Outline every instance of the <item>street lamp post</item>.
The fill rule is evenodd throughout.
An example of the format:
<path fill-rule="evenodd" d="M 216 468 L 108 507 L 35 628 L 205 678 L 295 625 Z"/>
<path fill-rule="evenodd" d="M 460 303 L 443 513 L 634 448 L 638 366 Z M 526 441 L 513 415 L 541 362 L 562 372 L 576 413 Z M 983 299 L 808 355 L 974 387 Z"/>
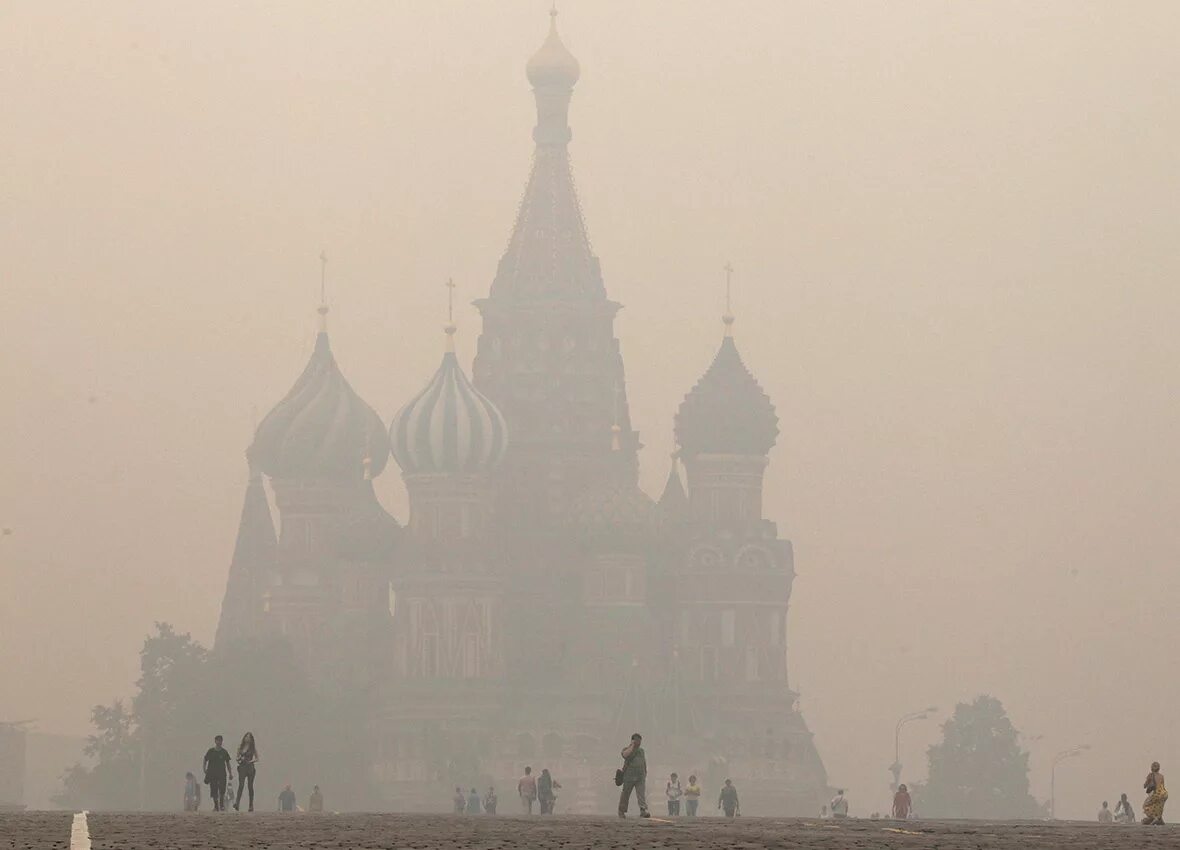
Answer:
<path fill-rule="evenodd" d="M 896 791 L 900 784 L 900 778 L 902 767 L 900 760 L 900 735 L 903 726 L 912 721 L 927 719 L 928 715 L 938 711 L 937 707 L 930 707 L 923 710 L 906 714 L 899 719 L 895 728 L 895 757 L 894 762 L 889 769 L 893 776 L 892 791 Z"/>
<path fill-rule="evenodd" d="M 1091 748 L 1085 744 L 1081 744 L 1060 752 L 1054 758 L 1051 765 L 1051 785 L 1050 808 L 1050 820 L 1056 820 L 1055 805 L 1055 775 L 1058 764 L 1070 758 L 1078 757 Z"/>

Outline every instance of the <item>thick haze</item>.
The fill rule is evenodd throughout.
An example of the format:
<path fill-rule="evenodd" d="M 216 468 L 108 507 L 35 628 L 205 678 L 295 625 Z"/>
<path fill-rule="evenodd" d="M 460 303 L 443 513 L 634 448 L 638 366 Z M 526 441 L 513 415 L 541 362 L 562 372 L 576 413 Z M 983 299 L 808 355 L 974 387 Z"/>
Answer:
<path fill-rule="evenodd" d="M 1174 2 L 852 3 L 565 0 L 558 26 L 584 69 L 571 108 L 573 167 L 610 296 L 626 305 L 618 323 L 648 492 L 663 484 L 676 405 L 708 364 L 721 336 L 722 264 L 734 262 L 738 346 L 777 406 L 783 431 L 767 477 L 767 512 L 795 543 L 798 575 L 791 610 L 790 673 L 833 783 L 848 786 L 855 814 L 885 808 L 896 717 L 991 692 L 1031 737 L 1033 793 L 1046 798 L 1051 754 L 1081 741 L 1095 749 L 1059 770 L 1059 814 L 1091 818 L 1102 800 L 1136 790 L 1152 758 L 1180 773 L 1180 685 L 1171 656 L 1180 642 L 1180 452 L 1180 238 L 1179 10 Z M 0 388 L 0 524 L 14 530 L 0 545 L 0 719 L 37 716 L 41 730 L 84 733 L 91 704 L 131 693 L 141 640 L 157 618 L 212 642 L 243 493 L 253 408 L 263 415 L 302 370 L 313 341 L 320 249 L 328 251 L 333 349 L 354 387 L 388 420 L 438 365 L 448 275 L 460 284 L 459 355 L 469 368 L 480 323 L 466 302 L 486 295 L 527 175 L 535 110 L 523 66 L 545 35 L 547 2 L 7 2 L 0 9 Z M 903 779 L 921 779 L 936 722 L 906 727 Z M 377 483 L 386 506 L 404 520 L 405 495 L 394 464 Z"/>

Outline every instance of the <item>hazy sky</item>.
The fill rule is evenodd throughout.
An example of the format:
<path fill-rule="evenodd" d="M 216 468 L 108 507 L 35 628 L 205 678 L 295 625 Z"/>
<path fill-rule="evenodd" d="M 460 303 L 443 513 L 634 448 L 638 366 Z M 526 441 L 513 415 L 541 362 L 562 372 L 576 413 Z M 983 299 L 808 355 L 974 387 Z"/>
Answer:
<path fill-rule="evenodd" d="M 584 69 L 571 106 L 572 155 L 588 225 L 612 297 L 627 305 L 618 322 L 647 490 L 657 493 L 666 473 L 674 411 L 719 344 L 723 263 L 734 262 L 738 346 L 780 411 L 782 434 L 766 480 L 768 513 L 795 543 L 798 575 L 791 610 L 790 671 L 833 783 L 847 785 L 856 812 L 885 807 L 896 717 L 992 692 L 1031 736 L 1034 794 L 1046 798 L 1051 754 L 1081 741 L 1095 749 L 1059 771 L 1059 814 L 1092 818 L 1102 800 L 1136 792 L 1152 758 L 1180 772 L 1178 713 L 1180 434 L 1180 192 L 1179 9 L 1174 2 L 857 2 L 564 0 L 559 27 Z M 463 302 L 486 295 L 528 171 L 534 108 L 522 67 L 547 30 L 545 0 L 502 2 L 56 2 L 9 0 L 0 6 L 0 470 L 0 604 L 0 718 L 39 717 L 42 730 L 85 732 L 90 705 L 130 693 L 142 637 L 160 618 L 211 642 L 240 509 L 254 406 L 262 415 L 294 382 L 312 347 L 321 250 L 328 251 L 333 347 L 353 386 L 387 419 L 431 374 L 441 354 L 446 277 L 455 276 Z M 925 776 L 924 749 L 939 733 L 934 722 L 907 727 L 902 757 L 909 780 Z M 387 507 L 404 519 L 405 495 L 394 464 L 377 483 Z M 459 356 L 470 365 L 479 317 L 460 309 Z"/>

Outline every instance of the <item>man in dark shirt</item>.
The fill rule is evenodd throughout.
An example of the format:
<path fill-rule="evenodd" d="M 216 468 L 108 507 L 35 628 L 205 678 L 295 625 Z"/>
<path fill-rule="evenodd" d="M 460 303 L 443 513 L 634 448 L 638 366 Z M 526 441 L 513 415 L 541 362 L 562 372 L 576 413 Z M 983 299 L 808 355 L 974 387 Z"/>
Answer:
<path fill-rule="evenodd" d="M 289 783 L 279 795 L 279 812 L 294 812 L 296 808 L 296 796 Z"/>
<path fill-rule="evenodd" d="M 216 735 L 213 747 L 206 752 L 203 763 L 205 782 L 210 786 L 210 795 L 212 799 L 215 811 L 224 811 L 227 778 L 232 780 L 232 771 L 230 753 L 222 746 L 224 738 L 220 735 Z"/>
<path fill-rule="evenodd" d="M 726 818 L 733 818 L 740 812 L 740 806 L 736 787 L 732 784 L 732 780 L 727 778 L 721 791 L 719 797 L 718 808 L 723 810 Z"/>

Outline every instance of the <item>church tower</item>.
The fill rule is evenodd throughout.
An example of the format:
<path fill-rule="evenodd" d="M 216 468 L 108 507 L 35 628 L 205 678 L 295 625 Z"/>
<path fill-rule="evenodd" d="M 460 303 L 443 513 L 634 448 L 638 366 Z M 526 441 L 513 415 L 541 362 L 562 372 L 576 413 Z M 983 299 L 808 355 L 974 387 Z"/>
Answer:
<path fill-rule="evenodd" d="M 321 328 L 305 369 L 283 399 L 261 420 L 247 454 L 252 466 L 269 477 L 281 519 L 272 569 L 262 601 L 264 630 L 288 638 L 300 663 L 319 681 L 368 682 L 379 676 L 381 663 L 371 639 L 361 639 L 387 618 L 387 561 L 396 543 L 398 525 L 377 502 L 371 480 L 385 468 L 390 453 L 386 432 L 379 415 L 352 389 L 333 356 L 324 319 L 328 307 L 320 306 Z"/>
<path fill-rule="evenodd" d="M 553 530 L 579 494 L 601 474 L 601 466 L 611 453 L 611 425 L 621 425 L 621 450 L 633 463 L 639 444 L 632 430 L 625 397 L 617 405 L 616 388 L 625 387 L 623 364 L 612 322 L 621 305 L 607 299 L 599 262 L 591 248 L 571 172 L 568 109 L 581 66 L 558 37 L 554 9 L 547 39 L 526 65 L 537 108 L 532 167 L 506 251 L 501 258 L 488 298 L 476 302 L 484 323 L 473 368 L 474 384 L 501 408 L 513 436 L 498 482 L 507 521 L 521 532 Z"/>
<path fill-rule="evenodd" d="M 775 524 L 762 515 L 763 474 L 779 431 L 774 406 L 743 362 L 733 336 L 734 317 L 726 311 L 724 337 L 711 365 L 685 398 L 675 417 L 675 433 L 688 478 L 688 523 L 679 542 L 680 560 L 673 568 L 675 604 L 666 641 L 674 648 L 676 678 L 699 711 L 700 730 L 726 759 L 710 768 L 720 773 L 763 777 L 756 787 L 742 793 L 749 811 L 810 811 L 822 801 L 826 791 L 826 775 L 810 734 L 796 705 L 798 696 L 790 690 L 787 672 L 787 614 L 795 574 L 791 541 L 780 539 Z"/>

